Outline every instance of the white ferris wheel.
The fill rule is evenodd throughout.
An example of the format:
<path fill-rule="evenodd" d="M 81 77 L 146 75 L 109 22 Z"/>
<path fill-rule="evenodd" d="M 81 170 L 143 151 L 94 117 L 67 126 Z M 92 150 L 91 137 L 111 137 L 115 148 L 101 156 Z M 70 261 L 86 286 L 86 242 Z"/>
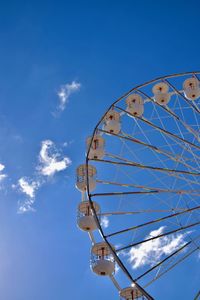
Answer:
<path fill-rule="evenodd" d="M 113 103 L 105 113 L 94 129 L 92 136 L 87 139 L 87 149 L 86 162 L 77 168 L 77 179 L 76 186 L 82 194 L 82 200 L 78 207 L 78 216 L 77 221 L 79 228 L 88 233 L 91 241 L 91 268 L 97 275 L 110 277 L 118 291 L 120 299 L 130 300 L 137 299 L 155 299 L 149 292 L 152 285 L 159 285 L 159 280 L 178 269 L 182 265 L 199 256 L 200 250 L 200 143 L 200 83 L 199 78 L 200 72 L 188 72 L 161 77 L 145 83 L 132 89 Z M 200 295 L 199 280 L 196 285 L 190 299 L 199 299 Z"/>

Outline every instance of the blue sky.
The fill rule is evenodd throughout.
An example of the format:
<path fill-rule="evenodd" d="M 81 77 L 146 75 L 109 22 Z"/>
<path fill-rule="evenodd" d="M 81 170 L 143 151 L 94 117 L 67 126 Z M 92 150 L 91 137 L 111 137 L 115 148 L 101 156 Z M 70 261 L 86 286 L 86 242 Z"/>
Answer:
<path fill-rule="evenodd" d="M 89 265 L 89 256 L 90 244 L 87 236 L 76 228 L 76 209 L 80 199 L 80 194 L 74 187 L 76 166 L 83 162 L 85 153 L 85 139 L 92 131 L 101 116 L 113 101 L 134 86 L 149 80 L 166 74 L 199 70 L 199 1 L 123 1 L 59 1 L 22 1 L 0 2 L 0 145 L 0 162 L 5 168 L 1 172 L 7 176 L 1 181 L 0 198 L 0 296 L 2 300 L 18 300 L 111 299 L 117 299 L 117 293 L 110 281 L 105 278 L 99 278 L 91 273 Z M 29 196 L 20 189 L 19 182 L 20 178 L 37 187 L 35 195 Z M 59 92 L 63 89 L 71 92 L 64 108 L 60 106 Z M 167 293 L 161 297 L 160 290 L 153 290 L 153 295 L 159 299 L 169 299 Z M 27 202 L 34 201 L 31 207 L 35 210 L 27 209 Z M 61 161 L 63 165 L 56 165 L 56 161 Z M 45 171 L 45 167 L 50 167 L 50 171 Z M 25 205 L 25 211 L 19 211 Z M 70 85 L 75 82 L 75 89 Z"/>

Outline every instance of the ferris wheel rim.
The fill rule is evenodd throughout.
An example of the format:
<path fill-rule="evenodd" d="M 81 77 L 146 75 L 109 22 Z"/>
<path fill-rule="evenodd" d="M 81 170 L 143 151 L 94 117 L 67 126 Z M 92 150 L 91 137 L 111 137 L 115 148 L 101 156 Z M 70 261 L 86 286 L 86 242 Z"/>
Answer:
<path fill-rule="evenodd" d="M 100 119 L 98 123 L 96 125 L 92 133 L 90 142 L 86 155 L 86 169 L 87 187 L 86 191 L 93 215 L 98 228 L 99 232 L 102 237 L 102 238 L 110 249 L 111 252 L 118 265 L 121 269 L 126 275 L 129 279 L 143 294 L 148 300 L 154 300 L 154 299 L 146 290 L 146 288 L 143 288 L 137 281 L 138 278 L 134 279 L 117 254 L 119 252 L 114 249 L 110 243 L 107 238 L 108 236 L 105 235 L 99 220 L 98 218 L 98 214 L 97 214 L 93 205 L 92 194 L 91 196 L 89 185 L 89 178 L 88 169 L 89 161 L 91 161 L 91 159 L 89 159 L 89 154 L 90 150 L 94 137 L 98 130 L 99 125 L 101 124 L 108 111 L 116 107 L 117 109 L 116 104 L 126 97 L 131 93 L 135 91 L 139 91 L 140 88 L 147 86 L 156 82 L 173 78 L 178 77 L 184 76 L 191 75 L 195 76 L 200 74 L 200 71 L 192 71 L 190 72 L 185 72 L 172 74 L 155 78 L 142 84 L 136 86 L 121 96 L 111 104 Z"/>

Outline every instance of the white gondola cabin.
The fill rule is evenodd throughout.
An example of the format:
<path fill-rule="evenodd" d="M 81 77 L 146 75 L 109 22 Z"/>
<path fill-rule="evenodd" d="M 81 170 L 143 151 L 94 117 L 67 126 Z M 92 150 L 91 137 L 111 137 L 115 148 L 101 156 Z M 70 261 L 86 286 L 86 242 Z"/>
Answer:
<path fill-rule="evenodd" d="M 154 95 L 154 99 L 158 104 L 163 105 L 167 105 L 169 103 L 171 96 L 168 92 L 169 90 L 169 86 L 165 83 L 159 82 L 161 83 L 158 83 L 154 85 L 152 90 Z"/>
<path fill-rule="evenodd" d="M 120 291 L 120 299 L 126 300 L 130 300 L 141 299 L 142 295 L 143 296 L 141 292 L 140 292 L 136 286 L 132 287 L 129 287 L 125 288 Z"/>
<path fill-rule="evenodd" d="M 80 229 L 84 231 L 93 231 L 98 228 L 97 227 L 96 221 L 95 221 L 89 201 L 84 201 L 80 203 L 78 207 L 77 218 L 77 224 Z M 93 202 L 93 206 L 95 210 L 95 211 L 98 215 L 100 212 L 100 206 L 95 202 Z"/>
<path fill-rule="evenodd" d="M 137 94 L 130 94 L 126 99 L 126 105 L 127 103 L 126 111 L 130 114 L 134 116 L 138 116 L 138 117 L 143 115 L 144 111 L 144 105 L 143 100 L 141 96 Z"/>
<path fill-rule="evenodd" d="M 85 164 L 78 166 L 77 170 L 76 171 L 77 178 L 76 182 L 76 186 L 79 191 L 84 192 L 87 190 L 87 169 Z M 91 165 L 88 165 L 88 172 L 89 186 L 89 190 L 92 191 L 95 189 L 96 185 L 96 174 L 97 172 L 95 167 Z"/>
<path fill-rule="evenodd" d="M 108 245 L 104 242 L 100 242 L 102 243 L 98 243 L 94 244 L 91 250 L 91 269 L 98 275 L 104 276 L 108 276 L 112 275 L 115 271 L 115 261 L 113 256 Z"/>
<path fill-rule="evenodd" d="M 119 112 L 118 112 L 114 110 L 111 110 L 107 112 L 104 118 L 104 122 L 103 129 L 104 130 L 108 132 L 108 134 L 110 133 L 117 134 L 119 133 L 121 129 L 120 116 Z"/>
<path fill-rule="evenodd" d="M 198 79 L 191 77 L 193 78 L 189 78 L 185 80 L 183 84 L 184 94 L 187 99 L 191 100 L 195 100 L 200 97 L 200 86 L 199 81 Z"/>
<path fill-rule="evenodd" d="M 104 148 L 105 146 L 105 141 L 103 137 L 99 135 L 95 135 L 92 140 L 92 137 L 88 137 L 86 142 L 87 146 L 87 150 L 88 150 L 90 146 L 89 156 L 88 154 L 89 159 L 102 159 L 105 154 Z M 90 142 L 92 141 L 92 143 Z"/>

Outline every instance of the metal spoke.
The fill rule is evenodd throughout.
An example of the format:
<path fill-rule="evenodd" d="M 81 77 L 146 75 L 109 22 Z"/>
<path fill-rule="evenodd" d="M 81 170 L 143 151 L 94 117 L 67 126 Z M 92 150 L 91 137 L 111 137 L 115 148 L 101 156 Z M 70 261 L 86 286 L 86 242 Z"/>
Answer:
<path fill-rule="evenodd" d="M 175 155 L 169 151 L 165 151 L 158 147 L 144 142 L 138 139 L 132 137 L 128 135 L 123 132 L 122 133 L 122 134 L 109 133 L 108 131 L 102 129 L 98 129 L 98 131 L 104 133 L 108 133 L 113 136 L 127 140 L 146 147 L 154 151 L 159 154 L 161 154 L 169 158 L 173 161 L 177 162 L 177 161 L 185 166 L 189 168 L 194 169 L 193 167 L 188 164 L 187 164 L 183 161 L 179 160 L 183 157 L 178 156 L 180 155 Z M 189 158 L 185 158 L 185 160 L 190 160 Z M 126 159 L 122 158 L 120 158 L 124 160 Z M 196 157 L 199 158 L 200 160 L 200 157 Z M 113 154 L 108 154 L 111 155 Z"/>
<path fill-rule="evenodd" d="M 89 201 L 89 205 L 98 230 L 89 235 L 93 244 L 99 240 L 98 233 L 108 246 L 111 254 L 122 272 L 126 275 L 127 279 L 138 289 L 144 299 L 153 299 L 149 293 L 147 287 L 195 253 L 200 249 L 198 232 L 200 223 L 200 183 L 199 179 L 200 171 L 200 106 L 199 87 L 195 87 L 194 101 L 190 100 L 189 94 L 191 86 L 187 92 L 180 81 L 195 78 L 199 81 L 199 71 L 161 77 L 144 83 L 133 88 L 113 102 L 100 119 L 93 131 L 89 146 L 87 141 L 86 170 L 86 190 L 84 190 L 82 200 Z M 140 261 L 143 247 L 149 256 L 157 244 L 160 251 L 156 259 Z M 105 146 L 94 156 L 93 142 L 96 136 L 100 136 Z M 121 291 L 121 275 L 117 278 L 114 274 L 109 276 L 117 289 Z M 131 250 L 133 250 L 135 261 L 133 266 L 130 265 Z M 108 115 L 113 111 L 114 119 L 108 120 Z M 134 93 L 138 96 L 134 99 L 126 98 Z M 95 176 L 91 175 L 92 168 L 96 169 Z M 199 290 L 194 299 L 196 300 L 200 298 Z M 160 92 L 163 98 L 157 97 Z M 98 212 L 94 210 L 98 207 Z"/>
<path fill-rule="evenodd" d="M 145 223 L 130 227 L 113 233 L 106 235 L 106 237 L 111 237 L 119 234 L 126 233 L 126 232 L 134 230 L 142 227 L 156 223 L 176 217 L 183 214 L 188 213 L 193 211 L 198 210 L 200 209 L 200 206 L 195 207 L 191 208 L 185 210 L 185 211 L 178 212 L 170 215 L 164 216 L 164 217 L 149 221 Z"/>
<path fill-rule="evenodd" d="M 132 215 L 146 213 L 156 213 L 161 212 L 163 213 L 177 211 L 183 211 L 187 209 L 185 208 L 175 208 L 173 209 L 156 209 L 158 210 L 152 209 L 145 210 L 133 211 L 126 211 L 110 212 L 105 212 L 97 214 L 99 217 L 104 216 L 110 216 L 127 215 Z"/>
<path fill-rule="evenodd" d="M 200 113 L 200 110 L 194 105 L 193 105 L 192 101 L 188 100 L 182 93 L 181 94 L 179 90 L 174 87 L 176 86 L 174 86 L 166 79 L 162 80 L 167 83 L 178 95 L 179 93 L 179 97 L 180 95 L 187 103 L 188 104 L 196 111 L 199 113 Z"/>
<path fill-rule="evenodd" d="M 199 222 L 196 222 L 192 224 L 190 224 L 186 226 L 181 226 L 181 227 L 176 229 L 159 235 L 154 237 L 149 238 L 139 242 L 131 244 L 121 248 L 117 249 L 116 252 L 120 252 L 120 251 L 128 249 L 144 243 L 154 240 L 158 238 L 159 238 L 175 233 L 186 229 L 191 228 L 200 224 L 200 220 Z"/>
<path fill-rule="evenodd" d="M 144 277 L 146 275 L 151 272 L 159 266 L 161 265 L 168 260 L 183 250 L 193 242 L 191 241 L 189 241 L 168 256 L 152 267 L 145 272 L 141 275 L 136 278 L 135 281 L 137 281 Z"/>
<path fill-rule="evenodd" d="M 178 116 L 173 112 L 166 106 L 161 105 L 153 99 L 147 95 L 147 94 L 140 90 L 137 90 L 138 92 L 146 97 L 152 102 L 156 105 L 160 107 L 160 108 L 164 110 L 172 116 L 182 124 L 189 132 L 193 134 L 198 141 L 199 143 L 200 139 L 199 133 L 194 130 L 187 124 Z M 168 80 L 167 83 L 169 86 Z M 174 92 L 177 94 L 177 91 Z M 182 94 L 181 95 L 182 97 Z"/>
<path fill-rule="evenodd" d="M 140 117 L 134 116 L 135 118 L 140 120 L 154 128 L 159 131 L 176 139 L 181 141 L 182 142 L 200 150 L 200 146 L 196 145 L 195 144 L 180 137 L 154 124 L 143 117 Z M 115 106 L 118 110 L 123 111 L 123 112 L 128 114 L 128 115 L 132 116 L 129 112 L 118 106 Z"/>
<path fill-rule="evenodd" d="M 129 163 L 113 161 L 102 159 L 90 159 L 93 161 L 107 163 L 121 165 L 126 166 L 137 167 L 143 169 L 149 169 L 157 171 L 165 172 L 176 173 L 185 174 L 195 176 L 199 176 L 200 174 L 200 173 L 192 172 L 187 171 L 183 170 L 168 169 L 166 168 L 156 167 L 144 165 L 131 161 L 129 161 Z"/>
<path fill-rule="evenodd" d="M 199 247 L 197 247 L 191 251 L 187 254 L 185 255 L 179 260 L 175 263 L 169 268 L 160 274 L 158 275 L 152 280 L 147 284 L 146 283 L 145 288 L 147 287 L 158 279 L 169 271 L 180 263 L 184 261 L 187 258 L 198 250 L 199 250 Z"/>

